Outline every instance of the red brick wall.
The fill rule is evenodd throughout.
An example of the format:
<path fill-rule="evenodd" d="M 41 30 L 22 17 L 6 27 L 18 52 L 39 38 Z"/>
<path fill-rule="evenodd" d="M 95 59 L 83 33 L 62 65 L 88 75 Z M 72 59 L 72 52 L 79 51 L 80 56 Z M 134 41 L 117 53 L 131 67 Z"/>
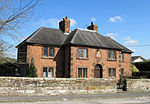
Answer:
<path fill-rule="evenodd" d="M 29 64 L 30 64 L 32 56 L 34 59 L 34 63 L 37 69 L 38 78 L 43 76 L 43 67 L 53 67 L 54 71 L 54 77 L 64 77 L 68 78 L 69 77 L 74 78 L 78 77 L 78 68 L 88 68 L 87 75 L 88 78 L 93 78 L 94 76 L 94 69 L 95 65 L 99 64 L 102 66 L 103 72 L 103 76 L 104 78 L 108 78 L 108 68 L 116 68 L 116 76 L 119 80 L 120 70 L 122 67 L 124 70 L 124 75 L 126 76 L 130 76 L 131 74 L 131 54 L 125 53 L 124 54 L 124 62 L 120 62 L 119 56 L 121 52 L 120 51 L 116 51 L 116 59 L 118 60 L 113 61 L 109 61 L 108 58 L 108 50 L 106 49 L 99 49 L 97 50 L 96 48 L 87 48 L 88 50 L 88 58 L 86 59 L 79 59 L 78 56 L 78 47 L 74 46 L 68 46 L 60 48 L 58 47 L 54 47 L 54 58 L 48 58 L 42 57 L 42 50 L 43 46 L 35 45 L 27 45 L 27 52 L 26 63 Z M 99 51 L 101 54 L 101 58 L 99 59 L 96 58 L 96 52 Z M 18 50 L 18 57 L 20 57 L 19 54 L 20 54 Z"/>
<path fill-rule="evenodd" d="M 63 61 L 64 63 L 63 59 L 64 61 L 63 49 L 61 49 L 58 47 L 54 47 L 54 58 L 50 58 L 42 57 L 43 55 L 42 56 L 43 49 L 42 51 L 43 46 L 29 45 L 27 47 L 27 63 L 30 63 L 31 61 L 32 56 L 34 59 L 34 63 L 37 69 L 38 78 L 39 77 L 43 77 L 43 67 L 53 67 L 54 71 L 54 77 L 60 77 L 64 76 L 62 74 L 63 68 L 64 70 Z M 57 68 L 57 72 L 56 70 Z"/>
<path fill-rule="evenodd" d="M 96 59 L 96 55 L 97 49 L 95 48 L 87 48 L 88 50 L 88 58 L 86 59 L 78 59 L 78 47 L 72 46 L 71 49 L 71 58 L 74 60 L 71 60 L 70 73 L 71 77 L 74 78 L 78 77 L 77 72 L 78 74 L 78 68 L 81 67 L 81 68 L 84 67 L 88 68 L 87 74 L 88 78 L 93 78 L 94 76 L 94 68 L 96 64 L 98 64 L 102 65 L 103 71 L 103 76 L 104 78 L 108 78 L 108 68 L 116 68 L 116 75 L 117 79 L 119 79 L 120 69 L 123 68 L 125 72 L 124 72 L 126 76 L 130 76 L 131 74 L 131 63 L 130 65 L 131 54 L 125 53 L 124 56 L 124 62 L 120 62 L 119 56 L 121 52 L 120 51 L 116 51 L 116 55 L 117 59 L 116 61 L 108 61 L 108 50 L 106 49 L 99 49 L 99 50 L 101 53 L 101 58 L 100 60 Z"/>

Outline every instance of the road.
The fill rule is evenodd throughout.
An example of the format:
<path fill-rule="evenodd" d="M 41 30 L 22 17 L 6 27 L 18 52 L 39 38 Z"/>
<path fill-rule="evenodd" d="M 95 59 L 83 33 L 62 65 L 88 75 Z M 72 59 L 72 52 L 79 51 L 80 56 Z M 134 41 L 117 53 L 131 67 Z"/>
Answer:
<path fill-rule="evenodd" d="M 124 93 L 110 94 L 94 95 L 80 95 L 64 96 L 44 96 L 46 97 L 41 96 L 27 97 L 23 96 L 21 97 L 0 97 L 0 104 L 150 104 L 150 93 L 146 92 L 144 93 Z"/>

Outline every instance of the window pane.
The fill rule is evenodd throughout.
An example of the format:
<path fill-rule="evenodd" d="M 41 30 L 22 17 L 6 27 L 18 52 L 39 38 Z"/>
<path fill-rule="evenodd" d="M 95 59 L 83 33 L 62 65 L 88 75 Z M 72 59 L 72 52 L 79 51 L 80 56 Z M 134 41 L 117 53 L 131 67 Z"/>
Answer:
<path fill-rule="evenodd" d="M 82 68 L 78 68 L 78 77 L 81 78 L 82 78 Z"/>
<path fill-rule="evenodd" d="M 108 72 L 108 76 L 111 77 L 111 69 L 109 67 Z"/>
<path fill-rule="evenodd" d="M 124 76 L 124 69 L 121 69 L 121 76 Z"/>
<path fill-rule="evenodd" d="M 87 78 L 87 68 L 83 68 L 83 77 Z"/>
<path fill-rule="evenodd" d="M 83 57 L 86 58 L 87 58 L 87 49 L 83 49 Z"/>
<path fill-rule="evenodd" d="M 114 51 L 112 51 L 112 59 L 116 59 L 116 52 Z"/>
<path fill-rule="evenodd" d="M 54 56 L 54 49 L 53 48 L 49 48 L 49 56 Z"/>
<path fill-rule="evenodd" d="M 47 77 L 47 67 L 44 67 L 43 70 L 43 77 Z"/>
<path fill-rule="evenodd" d="M 80 47 L 78 50 L 78 57 L 82 57 L 82 49 Z"/>
<path fill-rule="evenodd" d="M 108 59 L 111 59 L 111 50 L 109 50 L 108 55 Z"/>
<path fill-rule="evenodd" d="M 114 69 L 116 68 L 112 69 L 112 76 L 115 77 L 116 77 L 116 69 Z"/>
<path fill-rule="evenodd" d="M 44 50 L 43 54 L 44 56 L 48 56 L 48 48 L 46 47 L 44 47 L 44 48 L 43 52 Z"/>
<path fill-rule="evenodd" d="M 49 68 L 48 77 L 53 77 L 53 68 Z"/>
<path fill-rule="evenodd" d="M 121 62 L 122 61 L 124 60 L 124 56 L 123 53 L 121 53 L 120 58 Z"/>

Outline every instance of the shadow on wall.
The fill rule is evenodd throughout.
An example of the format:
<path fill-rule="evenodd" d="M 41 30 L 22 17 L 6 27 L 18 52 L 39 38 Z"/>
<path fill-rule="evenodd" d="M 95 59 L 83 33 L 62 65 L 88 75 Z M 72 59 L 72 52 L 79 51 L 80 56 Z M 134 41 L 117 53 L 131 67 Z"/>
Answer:
<path fill-rule="evenodd" d="M 61 47 L 57 53 L 54 59 L 55 62 L 56 60 L 56 77 L 59 78 L 64 78 L 65 74 L 65 65 L 64 67 L 65 63 L 65 48 L 63 47 Z"/>

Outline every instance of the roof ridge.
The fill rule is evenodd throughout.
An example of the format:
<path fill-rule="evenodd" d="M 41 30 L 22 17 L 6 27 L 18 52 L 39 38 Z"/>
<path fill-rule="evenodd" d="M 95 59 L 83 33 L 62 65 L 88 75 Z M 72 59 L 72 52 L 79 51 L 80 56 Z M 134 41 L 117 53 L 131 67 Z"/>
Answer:
<path fill-rule="evenodd" d="M 81 30 L 91 32 L 96 32 L 98 31 L 86 29 L 76 28 L 79 30 Z"/>
<path fill-rule="evenodd" d="M 75 32 L 70 42 L 71 43 L 73 43 L 74 40 L 77 33 L 78 33 L 78 29 L 73 30 L 75 31 Z"/>

